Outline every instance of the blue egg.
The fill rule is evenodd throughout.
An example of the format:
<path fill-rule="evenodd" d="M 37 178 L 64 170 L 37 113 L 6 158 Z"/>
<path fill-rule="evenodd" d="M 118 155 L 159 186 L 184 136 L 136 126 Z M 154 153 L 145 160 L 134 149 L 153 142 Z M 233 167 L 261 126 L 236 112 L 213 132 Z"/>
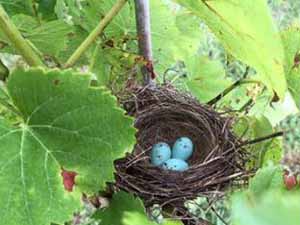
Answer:
<path fill-rule="evenodd" d="M 184 161 L 180 159 L 171 159 L 167 160 L 167 161 L 163 163 L 162 168 L 165 169 L 171 170 L 174 171 L 184 171 L 188 169 L 188 165 L 187 162 Z"/>
<path fill-rule="evenodd" d="M 156 166 L 160 166 L 161 165 L 171 157 L 171 150 L 170 146 L 166 143 L 162 142 L 160 142 L 156 144 L 152 147 L 151 158 L 151 163 Z"/>
<path fill-rule="evenodd" d="M 178 139 L 177 139 L 173 146 L 172 151 L 172 158 L 180 159 L 184 160 L 188 160 L 191 156 L 193 152 L 193 142 L 187 137 L 182 137 Z"/>

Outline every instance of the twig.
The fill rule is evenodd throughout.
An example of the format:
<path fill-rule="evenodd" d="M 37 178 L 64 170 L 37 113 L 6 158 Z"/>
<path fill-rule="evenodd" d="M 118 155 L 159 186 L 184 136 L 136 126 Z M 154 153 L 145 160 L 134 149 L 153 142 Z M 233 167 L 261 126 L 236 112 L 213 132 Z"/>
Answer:
<path fill-rule="evenodd" d="M 255 144 L 261 142 L 274 138 L 278 137 L 283 136 L 284 132 L 280 131 L 281 132 L 278 132 L 262 137 L 251 140 L 247 140 L 247 141 L 241 143 L 238 147 L 242 147 L 242 146 Z"/>
<path fill-rule="evenodd" d="M 0 80 L 5 81 L 8 76 L 9 72 L 9 70 L 4 64 L 0 58 Z"/>
<path fill-rule="evenodd" d="M 253 107 L 254 103 L 255 103 L 253 99 L 252 98 L 250 99 L 237 111 L 241 112 L 245 111 L 245 114 L 248 114 L 249 110 Z"/>
<path fill-rule="evenodd" d="M 224 225 L 229 225 L 222 217 L 215 209 L 214 207 L 211 207 L 212 210 L 215 214 L 222 222 Z"/>
<path fill-rule="evenodd" d="M 1 4 L 0 5 L 0 28 L 20 55 L 22 55 L 27 63 L 31 66 L 45 66 L 40 58 L 34 51 L 23 37 L 15 25 L 9 18 L 9 17 L 5 11 Z"/>
<path fill-rule="evenodd" d="M 64 67 L 67 68 L 73 66 L 77 61 L 83 54 L 93 43 L 98 37 L 100 35 L 101 35 L 105 28 L 113 19 L 119 12 L 121 10 L 128 0 L 118 0 L 115 4 L 111 9 L 100 22 L 97 26 L 83 42 L 75 51 L 67 61 Z"/>
<path fill-rule="evenodd" d="M 142 68 L 142 72 L 144 79 L 144 85 L 153 84 L 156 74 L 155 76 L 153 65 L 152 43 L 151 38 L 150 12 L 150 9 L 149 0 L 135 0 L 136 22 L 137 26 L 137 30 L 139 49 L 139 54 L 143 57 L 147 64 L 147 65 L 143 66 Z"/>
<path fill-rule="evenodd" d="M 257 83 L 255 84 L 261 83 L 260 81 L 248 79 L 242 79 L 237 81 L 227 88 L 220 94 L 213 99 L 208 102 L 207 104 L 209 105 L 213 105 L 215 104 L 224 97 L 236 88 L 242 85 L 247 84 L 253 84 Z"/>
<path fill-rule="evenodd" d="M 234 83 L 213 99 L 208 102 L 207 104 L 209 105 L 213 105 L 215 104 L 224 97 L 232 91 L 237 87 L 243 84 L 255 83 L 259 83 L 259 81 L 254 80 L 244 79 L 247 77 L 250 67 L 248 66 L 247 65 L 245 73 L 243 74 L 243 78 L 242 78 Z"/>
<path fill-rule="evenodd" d="M 252 98 L 250 99 L 239 109 L 233 109 L 221 112 L 220 111 L 221 116 L 223 114 L 236 113 L 240 113 L 244 112 L 244 114 L 248 114 L 249 111 L 254 104 L 255 103 L 253 99 Z"/>

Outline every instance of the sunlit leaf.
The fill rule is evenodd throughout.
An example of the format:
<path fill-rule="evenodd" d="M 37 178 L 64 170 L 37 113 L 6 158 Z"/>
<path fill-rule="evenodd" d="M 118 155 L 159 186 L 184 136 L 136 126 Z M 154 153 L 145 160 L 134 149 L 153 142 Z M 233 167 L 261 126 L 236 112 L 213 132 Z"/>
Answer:
<path fill-rule="evenodd" d="M 282 193 L 274 191 L 272 192 L 267 192 L 263 195 L 261 199 L 257 201 L 253 201 L 248 195 L 244 194 L 236 194 L 233 199 L 233 224 L 242 225 L 247 225 L 251 224 L 256 225 L 298 225 L 300 220 L 300 213 L 299 215 L 300 208 L 299 193 Z"/>
<path fill-rule="evenodd" d="M 153 225 L 158 224 L 154 222 L 149 220 L 146 214 L 145 209 L 141 200 L 137 198 L 130 194 L 123 192 L 117 192 L 113 197 L 108 208 L 100 211 L 96 213 L 95 218 L 99 219 L 103 224 L 124 225 Z M 163 225 L 182 225 L 181 221 L 169 220 L 164 220 Z"/>
<path fill-rule="evenodd" d="M 186 83 L 187 87 L 192 93 L 195 96 L 202 102 L 207 102 L 222 92 L 226 88 L 230 86 L 231 82 L 225 78 L 225 72 L 223 67 L 221 63 L 217 61 L 212 61 L 205 57 L 193 57 L 190 61 L 186 62 L 187 69 L 189 73 Z"/>
<path fill-rule="evenodd" d="M 106 182 L 114 180 L 114 169 L 113 160 L 123 156 L 125 152 L 131 150 L 135 141 L 134 135 L 135 130 L 132 126 L 132 119 L 124 115 L 123 111 L 117 107 L 116 100 L 110 93 L 103 89 L 89 87 L 90 77 L 86 75 L 81 75 L 68 71 L 62 72 L 55 70 L 46 72 L 40 69 L 31 69 L 26 71 L 22 70 L 17 70 L 9 77 L 8 90 L 14 104 L 21 113 L 23 120 L 19 125 L 10 125 L 1 120 L 0 131 L 1 144 L 0 149 L 0 179 L 1 183 L 0 192 L 0 207 L 1 223 L 11 225 L 33 225 L 48 224 L 52 222 L 62 223 L 70 218 L 75 210 L 80 206 L 80 191 L 87 193 L 104 189 Z M 65 192 L 60 173 L 62 168 L 78 173 L 75 179 L 75 188 L 73 193 Z"/>
<path fill-rule="evenodd" d="M 203 19 L 229 52 L 238 59 L 255 68 L 261 79 L 270 89 L 274 89 L 280 97 L 284 97 L 286 89 L 286 81 L 284 75 L 284 53 L 280 37 L 272 21 L 272 18 L 269 12 L 266 1 L 256 0 L 245 0 L 241 1 L 237 0 L 225 1 L 211 0 L 213 1 L 175 0 L 179 3 Z"/>

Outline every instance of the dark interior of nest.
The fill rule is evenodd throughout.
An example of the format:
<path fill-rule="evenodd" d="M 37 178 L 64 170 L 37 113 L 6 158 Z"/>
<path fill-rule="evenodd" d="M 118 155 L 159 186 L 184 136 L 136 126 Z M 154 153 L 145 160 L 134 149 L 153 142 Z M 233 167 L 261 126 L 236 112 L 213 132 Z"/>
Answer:
<path fill-rule="evenodd" d="M 115 161 L 116 173 L 116 184 L 117 188 L 133 193 L 141 198 L 144 202 L 147 208 L 155 204 L 160 204 L 164 210 L 169 211 L 171 217 L 179 217 L 186 218 L 185 224 L 198 224 L 193 222 L 189 221 L 189 215 L 183 204 L 187 200 L 194 199 L 200 196 L 206 196 L 208 197 L 215 196 L 218 192 L 221 196 L 225 189 L 243 176 L 244 172 L 245 153 L 244 149 L 236 147 L 241 143 L 230 130 L 232 118 L 228 118 L 222 117 L 209 106 L 202 105 L 194 98 L 188 94 L 179 92 L 169 86 L 164 86 L 160 87 L 137 87 L 130 91 L 131 95 L 127 98 L 120 101 L 129 114 L 135 118 L 135 126 L 138 130 L 137 135 L 137 143 L 132 153 L 121 159 Z M 188 162 L 190 166 L 188 170 L 181 172 L 165 170 L 150 164 L 150 154 L 153 144 L 160 142 L 167 142 L 171 147 L 176 139 L 183 136 L 188 137 L 194 142 L 194 151 L 192 156 Z"/>

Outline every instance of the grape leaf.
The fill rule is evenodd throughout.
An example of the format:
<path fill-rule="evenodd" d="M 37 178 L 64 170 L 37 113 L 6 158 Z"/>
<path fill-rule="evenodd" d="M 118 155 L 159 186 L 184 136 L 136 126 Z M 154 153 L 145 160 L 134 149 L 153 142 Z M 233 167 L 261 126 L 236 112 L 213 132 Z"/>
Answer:
<path fill-rule="evenodd" d="M 295 58 L 297 54 L 300 50 L 300 27 L 291 27 L 281 33 L 282 42 L 284 47 L 285 53 L 285 68 L 286 74 L 289 74 L 293 68 L 294 67 L 298 65 L 295 65 Z"/>
<path fill-rule="evenodd" d="M 168 68 L 179 60 L 186 62 L 188 62 L 192 56 L 196 55 L 199 45 L 199 41 L 201 34 L 199 27 L 200 22 L 198 18 L 185 11 L 181 11 L 177 12 L 174 10 L 172 11 L 169 6 L 162 1 L 156 0 L 150 1 L 151 13 L 151 31 L 153 43 L 153 53 L 154 57 L 155 67 L 158 73 L 162 73 Z"/>
<path fill-rule="evenodd" d="M 90 64 L 90 70 L 96 75 L 97 79 L 99 85 L 108 86 L 115 90 L 120 90 L 127 80 L 131 79 L 134 75 L 136 70 L 136 66 L 139 62 L 134 60 L 139 57 L 137 54 L 125 52 L 117 48 L 112 48 L 102 45 L 98 45 L 95 50 L 96 54 L 93 57 L 93 63 Z M 141 64 L 144 62 L 140 62 Z"/>
<path fill-rule="evenodd" d="M 157 223 L 153 222 L 148 219 L 146 215 L 135 212 L 126 212 L 125 211 L 122 225 L 141 225 L 139 224 L 147 225 L 157 225 Z M 164 222 L 160 223 L 163 225 L 183 225 L 182 221 L 176 220 L 165 219 Z"/>
<path fill-rule="evenodd" d="M 112 224 L 115 225 L 155 225 L 156 223 L 149 220 L 147 216 L 142 202 L 140 199 L 136 198 L 132 195 L 125 192 L 117 192 L 113 197 L 110 203 L 110 207 L 104 210 L 99 211 L 95 214 L 95 218 L 99 219 L 101 220 L 101 224 L 106 225 Z M 163 225 L 182 225 L 181 221 L 169 220 L 164 220 Z"/>
<path fill-rule="evenodd" d="M 115 4 L 115 0 L 88 0 L 84 1 L 64 0 L 59 1 L 63 1 L 68 13 L 72 18 L 73 23 L 80 26 L 89 32 L 93 30 L 97 26 L 99 22 Z M 114 18 L 109 25 L 105 30 L 105 34 L 110 38 L 113 36 L 122 36 L 128 33 L 135 33 L 135 27 L 134 6 L 130 0 L 130 3 L 126 4 L 118 14 Z"/>
<path fill-rule="evenodd" d="M 58 0 L 38 0 L 38 12 L 40 13 L 43 20 L 55 20 L 57 18 L 55 12 L 55 8 L 57 1 Z"/>
<path fill-rule="evenodd" d="M 282 158 L 283 152 L 282 143 L 280 140 L 276 139 L 277 140 L 272 140 L 271 144 L 270 145 L 266 151 L 263 158 L 263 166 L 267 166 L 271 161 L 274 164 L 279 164 Z"/>
<path fill-rule="evenodd" d="M 0 193 L 1 200 L 0 207 L 1 223 L 9 225 L 28 225 L 49 224 L 51 221 L 61 223 L 70 219 L 73 212 L 79 208 L 80 204 L 80 196 L 78 192 L 67 194 L 62 187 L 60 173 L 60 167 L 57 162 L 47 150 L 47 147 L 42 145 L 39 140 L 25 125 L 19 128 L 11 127 L 2 120 L 0 122 L 0 135 L 1 139 L 0 154 L 1 158 L 0 163 L 0 180 L 1 184 Z"/>
<path fill-rule="evenodd" d="M 300 71 L 299 67 L 300 59 L 300 28 L 298 27 L 292 27 L 287 30 L 283 32 L 281 36 L 285 51 L 285 66 L 286 76 L 288 84 L 288 89 L 293 97 L 295 101 L 298 108 L 300 108 L 300 94 L 299 90 L 300 86 Z"/>
<path fill-rule="evenodd" d="M 56 0 L 0 0 L 0 5 L 1 3 L 9 16 L 13 16 L 18 14 L 22 14 L 35 17 L 37 21 L 41 19 L 49 21 L 49 20 L 53 20 L 57 18 L 54 11 L 56 3 Z M 37 17 L 41 17 L 42 18 L 37 18 Z"/>
<path fill-rule="evenodd" d="M 61 223 L 68 220 L 80 203 L 79 191 L 88 192 L 96 191 L 104 188 L 107 181 L 113 181 L 113 174 L 114 170 L 113 161 L 121 156 L 133 147 L 135 130 L 132 126 L 132 119 L 125 116 L 123 111 L 116 106 L 116 99 L 103 89 L 89 87 L 90 76 L 76 74 L 71 71 L 58 72 L 58 70 L 46 71 L 40 69 L 20 70 L 13 71 L 8 82 L 8 90 L 14 104 L 22 115 L 23 121 L 20 125 L 10 126 L 1 121 L 0 130 L 1 143 L 0 148 L 0 179 L 1 183 L 0 194 L 0 208 L 1 222 L 8 225 L 47 224 L 51 222 Z M 75 192 L 67 193 L 64 189 L 60 173 L 62 168 L 78 173 L 75 182 Z"/>
<path fill-rule="evenodd" d="M 283 225 L 281 224 L 290 225 L 298 225 L 300 220 L 300 208 L 299 193 L 283 193 L 274 191 L 270 191 L 265 193 L 259 200 L 254 200 L 248 195 L 244 193 L 239 193 L 234 195 L 232 200 L 233 204 L 232 211 L 233 214 L 232 223 L 238 225 Z"/>
<path fill-rule="evenodd" d="M 55 21 L 48 22 L 32 30 L 25 35 L 25 37 L 29 39 L 40 51 L 51 56 L 57 56 L 60 52 L 66 48 L 67 42 L 67 35 L 71 34 L 73 30 L 73 28 L 65 23 L 65 22 L 58 20 L 53 20 Z"/>
<path fill-rule="evenodd" d="M 290 92 L 293 97 L 293 98 L 299 110 L 300 106 L 300 91 L 299 93 L 300 87 L 300 70 L 299 68 L 295 68 L 291 70 L 291 72 L 287 75 L 288 87 L 288 88 Z"/>
<path fill-rule="evenodd" d="M 193 37 L 192 38 L 199 40 L 199 36 L 201 36 L 201 33 L 199 28 L 200 20 L 195 16 L 187 11 L 183 10 L 182 10 L 175 14 L 176 16 L 175 20 L 176 24 L 176 26 L 180 32 L 182 36 L 188 36 L 189 38 Z"/>
<path fill-rule="evenodd" d="M 58 54 L 66 48 L 68 39 L 68 35 L 73 32 L 73 28 L 61 20 L 55 20 L 48 22 L 40 24 L 36 21 L 34 17 L 29 16 L 20 14 L 21 15 L 16 15 L 11 18 L 24 37 L 30 41 L 39 51 L 46 55 L 51 56 L 58 56 Z M 10 44 L 9 40 L 4 37 L 6 36 L 0 34 L 0 39 L 6 43 L 8 46 L 0 51 L 13 52 L 14 50 L 10 48 Z"/>
<path fill-rule="evenodd" d="M 270 165 L 270 166 L 265 167 L 258 170 L 255 176 L 250 181 L 249 190 L 255 197 L 259 197 L 264 193 L 269 190 L 275 189 L 279 190 L 284 188 L 282 176 L 283 176 L 283 171 L 281 167 L 279 166 L 274 166 Z"/>
<path fill-rule="evenodd" d="M 260 115 L 256 117 L 252 116 L 242 117 L 234 124 L 234 132 L 239 136 L 249 140 L 252 139 L 263 137 L 269 135 L 273 133 L 273 128 L 270 122 L 265 116 L 261 115 Z M 249 147 L 249 151 L 253 157 L 253 160 L 249 161 L 248 162 L 248 166 L 256 168 L 258 168 L 262 166 L 264 161 L 265 154 L 268 152 L 272 152 L 273 150 L 271 147 L 274 140 L 269 140 L 259 143 L 258 143 Z"/>
<path fill-rule="evenodd" d="M 254 138 L 264 137 L 273 133 L 273 128 L 269 120 L 264 116 L 258 116 L 255 118 L 255 122 L 252 125 L 253 132 Z M 270 149 L 270 146 L 272 142 L 272 139 L 271 139 L 264 142 L 256 144 L 252 152 L 258 156 L 258 165 L 259 167 L 263 165 L 265 153 L 269 151 L 272 151 L 272 149 Z"/>
<path fill-rule="evenodd" d="M 4 8 L 8 14 L 8 15 L 12 16 L 18 14 L 24 14 L 32 16 L 36 15 L 35 14 L 33 6 L 34 5 L 33 0 L 1 0 L 0 3 Z"/>
<path fill-rule="evenodd" d="M 73 26 L 73 31 L 66 36 L 66 41 L 67 45 L 62 49 L 61 50 L 58 55 L 58 58 L 61 63 L 65 63 L 74 52 L 75 49 L 85 40 L 88 35 L 88 33 L 80 27 L 78 26 Z M 88 64 L 87 59 L 87 55 L 89 54 L 89 50 L 78 60 L 77 64 L 82 65 L 86 65 Z"/>
<path fill-rule="evenodd" d="M 268 7 L 266 1 L 256 0 L 243 0 L 219 1 L 213 0 L 211 1 L 175 0 L 204 20 L 230 53 L 238 59 L 255 68 L 259 74 L 260 78 L 271 90 L 274 89 L 281 98 L 283 98 L 287 87 L 283 69 L 284 59 L 284 52 L 280 37 L 272 21 L 272 17 L 268 11 Z"/>
<path fill-rule="evenodd" d="M 225 72 L 223 67 L 221 63 L 217 61 L 212 61 L 205 57 L 195 57 L 186 63 L 187 70 L 189 71 L 188 80 L 187 78 L 186 84 L 191 93 L 195 96 L 202 102 L 207 102 L 222 92 L 226 88 L 230 86 L 231 82 L 225 78 Z"/>

